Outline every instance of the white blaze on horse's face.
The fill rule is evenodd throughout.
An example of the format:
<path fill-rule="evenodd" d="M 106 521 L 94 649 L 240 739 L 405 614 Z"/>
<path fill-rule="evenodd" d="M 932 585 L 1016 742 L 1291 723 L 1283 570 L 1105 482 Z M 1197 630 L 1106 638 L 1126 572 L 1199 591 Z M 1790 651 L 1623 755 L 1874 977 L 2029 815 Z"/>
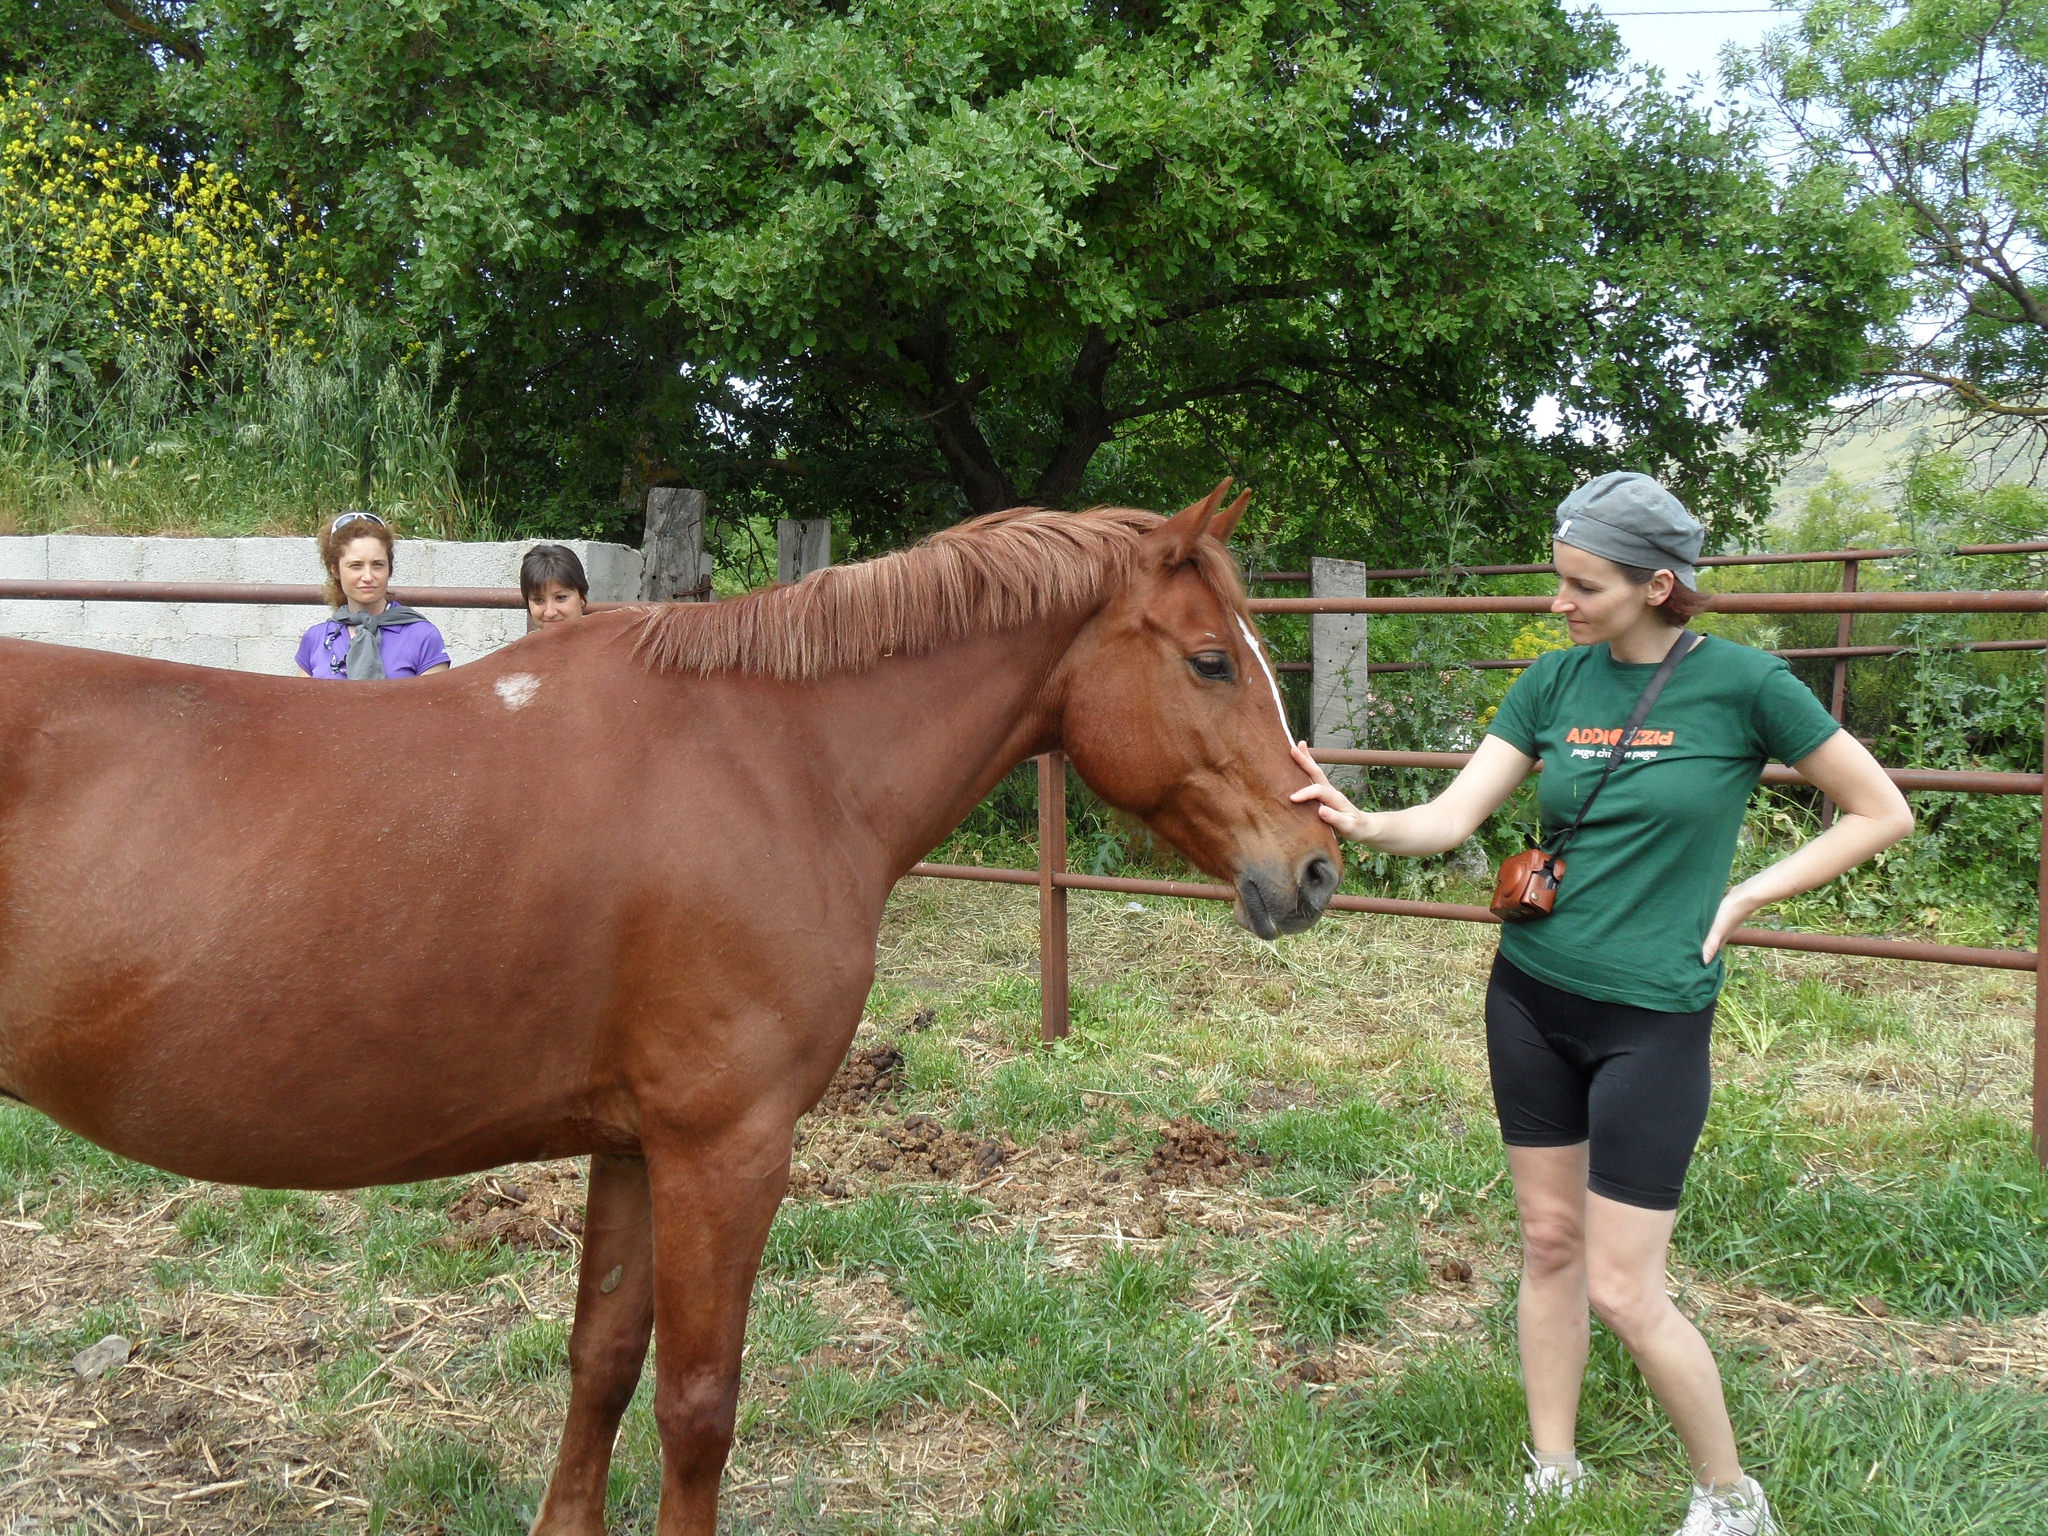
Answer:
<path fill-rule="evenodd" d="M 1282 740 L 1291 754 L 1294 739 L 1286 717 L 1285 705 L 1277 683 L 1277 679 L 1259 641 L 1247 620 L 1241 615 L 1234 615 L 1247 649 L 1256 660 L 1268 686 L 1275 709 Z"/>

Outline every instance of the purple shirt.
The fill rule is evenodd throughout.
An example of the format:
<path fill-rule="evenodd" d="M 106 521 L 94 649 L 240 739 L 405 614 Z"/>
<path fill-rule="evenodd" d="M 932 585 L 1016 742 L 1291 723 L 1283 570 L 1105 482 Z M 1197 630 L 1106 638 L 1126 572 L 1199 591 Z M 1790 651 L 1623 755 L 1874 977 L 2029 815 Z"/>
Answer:
<path fill-rule="evenodd" d="M 441 634 L 430 620 L 379 630 L 384 671 L 387 678 L 413 677 L 451 661 Z M 350 629 L 331 617 L 313 625 L 302 637 L 295 661 L 300 670 L 315 678 L 346 680 L 346 661 L 351 639 Z"/>

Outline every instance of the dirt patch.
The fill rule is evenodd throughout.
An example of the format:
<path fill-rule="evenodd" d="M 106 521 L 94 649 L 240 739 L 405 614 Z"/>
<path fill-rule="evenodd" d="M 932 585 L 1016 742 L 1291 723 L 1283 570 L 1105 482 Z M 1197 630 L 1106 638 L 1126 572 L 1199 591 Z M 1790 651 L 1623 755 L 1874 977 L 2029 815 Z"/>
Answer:
<path fill-rule="evenodd" d="M 826 1128 L 800 1134 L 790 1187 L 792 1195 L 818 1193 L 836 1199 L 854 1193 L 853 1184 L 875 1181 L 962 1182 L 973 1185 L 993 1177 L 1021 1152 L 1020 1146 L 1006 1137 L 976 1135 L 953 1130 L 927 1114 L 915 1113 L 882 1127 L 864 1127 L 849 1135 L 836 1135 Z"/>
<path fill-rule="evenodd" d="M 894 1046 L 886 1043 L 852 1052 L 838 1070 L 812 1113 L 824 1115 L 845 1115 L 867 1109 L 877 1100 L 894 1091 L 903 1062 L 902 1052 Z"/>
<path fill-rule="evenodd" d="M 1271 1156 L 1241 1147 L 1236 1131 L 1223 1131 L 1183 1115 L 1160 1127 L 1161 1139 L 1145 1165 L 1145 1175 L 1162 1183 L 1185 1183 L 1197 1179 L 1212 1183 L 1221 1182 L 1239 1170 L 1271 1168 Z"/>
<path fill-rule="evenodd" d="M 467 1436 L 487 1443 L 492 1456 L 537 1464 L 560 1427 L 560 1409 L 543 1389 L 487 1386 L 488 1406 L 448 1390 L 491 1335 L 523 1325 L 535 1309 L 566 1320 L 574 1300 L 574 1274 L 561 1260 L 544 1260 L 520 1271 L 521 1300 L 508 1285 L 418 1299 L 387 1295 L 368 1303 L 337 1262 L 310 1259 L 293 1265 L 279 1294 L 208 1288 L 206 1275 L 166 1290 L 153 1270 L 192 1262 L 175 1222 L 184 1209 L 234 1193 L 197 1184 L 101 1197 L 61 1230 L 47 1230 L 13 1206 L 0 1231 L 0 1315 L 22 1355 L 0 1385 L 0 1531 L 86 1531 L 178 1536 L 361 1529 L 388 1430 Z M 127 1363 L 92 1382 L 77 1379 L 65 1337 L 86 1309 L 119 1303 L 127 1309 L 122 1330 L 137 1346 Z M 364 1208 L 349 1195 L 315 1196 L 322 1226 L 339 1235 L 362 1229 Z M 353 1394 L 322 1375 L 336 1360 L 366 1350 L 381 1362 Z M 545 1168 L 501 1171 L 503 1184 L 547 1183 Z"/>
<path fill-rule="evenodd" d="M 1316 1089 L 1310 1084 L 1286 1085 L 1259 1083 L 1252 1088 L 1246 1099 L 1246 1107 L 1256 1113 L 1265 1114 L 1305 1107 L 1316 1107 L 1320 1101 Z"/>
<path fill-rule="evenodd" d="M 1837 1308 L 1809 1299 L 1783 1299 L 1748 1287 L 1723 1285 L 1692 1276 L 1685 1287 L 1695 1307 L 1709 1314 L 1717 1331 L 1768 1351 L 1782 1370 L 1793 1375 L 1815 1364 L 1829 1369 L 1876 1368 L 1907 1361 L 1915 1371 L 1964 1374 L 1982 1379 L 2019 1378 L 2048 1387 L 2048 1314 L 2038 1314 L 1991 1326 L 1966 1317 L 1934 1322 L 1894 1318 L 1878 1298 L 1864 1298 L 1852 1308 Z"/>
<path fill-rule="evenodd" d="M 435 1241 L 445 1249 L 458 1250 L 499 1246 L 529 1250 L 566 1250 L 574 1247 L 584 1231 L 585 1188 L 579 1170 L 560 1164 L 523 1169 L 516 1175 L 495 1172 L 478 1179 L 446 1211 L 452 1230 Z"/>

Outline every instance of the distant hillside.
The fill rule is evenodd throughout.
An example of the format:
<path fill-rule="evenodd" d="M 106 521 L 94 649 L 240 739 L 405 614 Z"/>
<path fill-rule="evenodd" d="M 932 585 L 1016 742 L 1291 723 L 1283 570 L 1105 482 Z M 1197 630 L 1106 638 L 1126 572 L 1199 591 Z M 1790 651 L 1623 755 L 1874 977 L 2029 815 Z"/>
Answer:
<path fill-rule="evenodd" d="M 1897 492 L 1896 470 L 1917 449 L 1938 449 L 1950 440 L 1946 428 L 1956 417 L 1933 404 L 1908 403 L 1882 413 L 1872 412 L 1847 424 L 1824 424 L 1809 437 L 1809 453 L 1788 466 L 1773 497 L 1780 513 L 1798 508 L 1808 492 L 1832 474 L 1890 504 Z M 2036 457 L 2040 448 L 2020 453 L 2009 446 L 1994 447 L 1989 434 L 1978 432 L 1965 439 L 1955 450 L 1967 457 L 1977 457 L 1988 484 L 2026 484 L 2048 479 Z"/>

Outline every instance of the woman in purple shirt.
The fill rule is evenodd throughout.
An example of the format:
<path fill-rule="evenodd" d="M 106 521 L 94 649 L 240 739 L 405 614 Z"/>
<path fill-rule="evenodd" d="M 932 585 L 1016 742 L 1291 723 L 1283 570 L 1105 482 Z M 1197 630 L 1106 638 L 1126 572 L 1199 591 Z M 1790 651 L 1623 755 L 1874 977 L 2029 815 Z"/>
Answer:
<path fill-rule="evenodd" d="M 310 677 L 357 680 L 412 677 L 446 668 L 452 662 L 439 630 L 415 610 L 387 599 L 393 567 L 393 536 L 381 518 L 364 510 L 339 513 L 320 533 L 319 546 L 328 574 L 324 592 L 335 613 L 310 628 L 301 639 L 296 658 L 297 666 Z"/>

